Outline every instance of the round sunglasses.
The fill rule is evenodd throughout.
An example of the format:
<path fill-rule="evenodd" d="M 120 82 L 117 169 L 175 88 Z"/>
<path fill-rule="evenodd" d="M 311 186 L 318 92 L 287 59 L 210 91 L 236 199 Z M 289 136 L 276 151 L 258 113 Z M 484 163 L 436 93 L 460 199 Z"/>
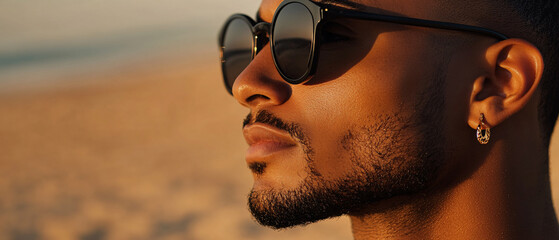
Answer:
<path fill-rule="evenodd" d="M 370 13 L 351 10 L 313 2 L 309 0 L 285 0 L 277 8 L 271 23 L 263 22 L 256 22 L 246 15 L 240 14 L 233 15 L 227 19 L 219 35 L 219 45 L 221 56 L 223 79 L 227 90 L 231 93 L 234 82 L 239 75 L 250 63 L 255 56 L 266 44 L 270 43 L 273 61 L 278 72 L 285 81 L 292 84 L 298 84 L 305 81 L 315 73 L 317 65 L 321 28 L 327 20 L 338 18 L 348 18 L 386 22 L 415 26 L 425 27 L 468 32 L 487 36 L 502 40 L 508 39 L 507 35 L 488 29 L 479 27 L 460 24 Z"/>

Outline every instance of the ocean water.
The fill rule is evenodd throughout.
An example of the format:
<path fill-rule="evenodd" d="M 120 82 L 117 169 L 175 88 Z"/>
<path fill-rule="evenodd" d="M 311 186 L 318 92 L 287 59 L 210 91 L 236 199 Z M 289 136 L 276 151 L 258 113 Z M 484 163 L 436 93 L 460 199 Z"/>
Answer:
<path fill-rule="evenodd" d="M 152 56 L 167 52 L 178 52 L 186 56 L 199 54 L 209 48 L 213 51 L 216 47 L 217 33 L 222 23 L 230 14 L 238 12 L 249 14 L 255 13 L 259 4 L 259 0 L 238 0 L 234 1 L 222 0 L 209 1 L 175 0 L 150 1 L 146 0 L 92 0 L 88 1 L 54 0 L 45 1 L 35 0 L 1 0 L 0 6 L 0 86 L 5 88 L 9 85 L 48 81 L 64 74 L 97 71 L 136 61 L 148 60 Z"/>

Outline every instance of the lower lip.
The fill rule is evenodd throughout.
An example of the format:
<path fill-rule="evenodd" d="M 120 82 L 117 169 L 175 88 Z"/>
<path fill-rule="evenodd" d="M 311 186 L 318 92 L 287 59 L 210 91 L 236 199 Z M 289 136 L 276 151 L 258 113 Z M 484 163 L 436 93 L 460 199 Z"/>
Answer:
<path fill-rule="evenodd" d="M 266 158 L 278 153 L 295 147 L 297 145 L 293 145 L 284 143 L 275 142 L 269 141 L 271 142 L 261 142 L 253 144 L 249 147 L 247 151 L 246 158 L 247 162 L 259 160 Z"/>

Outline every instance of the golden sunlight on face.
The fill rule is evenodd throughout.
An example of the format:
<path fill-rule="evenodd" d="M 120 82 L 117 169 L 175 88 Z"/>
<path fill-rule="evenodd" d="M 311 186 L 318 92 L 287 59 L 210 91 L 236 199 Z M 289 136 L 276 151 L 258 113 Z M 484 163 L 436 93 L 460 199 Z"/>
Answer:
<path fill-rule="evenodd" d="M 238 78 L 234 87 L 235 96 L 239 102 L 248 107 L 254 115 L 261 111 L 267 111 L 283 121 L 297 125 L 308 141 L 305 146 L 300 143 L 295 147 L 273 154 L 253 154 L 262 148 L 251 147 L 248 160 L 249 165 L 258 162 L 266 164 L 263 171 L 255 174 L 255 189 L 296 189 L 313 174 L 327 181 L 338 179 L 352 174 L 356 166 L 366 164 L 370 159 L 362 159 L 357 157 L 353 146 L 346 146 L 351 138 L 364 138 L 360 136 L 349 136 L 353 134 L 368 132 L 370 127 L 375 126 L 385 131 L 385 138 L 389 139 L 393 137 L 383 124 L 387 125 L 410 118 L 426 88 L 433 79 L 433 72 L 437 72 L 437 53 L 427 33 L 420 31 L 411 31 L 398 25 L 354 20 L 341 20 L 334 23 L 352 33 L 358 33 L 343 41 L 322 43 L 316 75 L 305 83 L 297 85 L 289 85 L 279 76 L 271 58 L 270 47 L 266 46 Z M 263 1 L 259 13 L 264 21 L 270 21 L 280 1 Z M 276 96 L 284 96 L 286 91 L 290 92 L 289 97 L 278 101 Z M 407 138 L 420 131 L 408 129 Z M 371 145 L 383 145 L 382 139 L 376 139 Z M 250 94 L 246 94 L 246 89 L 252 89 Z"/>
<path fill-rule="evenodd" d="M 444 137 L 443 132 L 431 130 L 441 128 L 436 124 L 443 118 L 447 60 L 439 58 L 444 50 L 436 40 L 437 32 L 394 24 L 361 20 L 341 18 L 320 23 L 320 35 L 315 38 L 320 42 L 316 73 L 302 84 L 289 84 L 279 74 L 272 57 L 270 45 L 266 45 L 234 82 L 232 91 L 235 98 L 252 112 L 243 131 L 249 146 L 245 160 L 254 174 L 254 185 L 249 202 L 255 216 L 266 216 L 284 211 L 274 208 L 279 207 L 298 210 L 287 206 L 314 206 L 315 201 L 326 198 L 333 201 L 319 204 L 318 208 L 331 208 L 333 216 L 342 214 L 363 199 L 353 199 L 357 196 L 367 196 L 368 200 L 381 199 L 393 194 L 403 194 L 419 191 L 427 186 L 434 177 L 443 161 L 442 148 Z M 259 13 L 263 21 L 271 21 L 280 1 L 263 1 Z M 388 12 L 373 6 L 363 6 L 369 10 Z M 347 207 L 341 207 L 333 202 L 348 202 Z M 310 209 L 297 209 L 301 211 L 314 212 Z M 424 111 L 432 114 L 423 116 Z M 274 23 L 281 24 L 281 18 Z M 282 219 L 275 215 L 272 219 Z"/>

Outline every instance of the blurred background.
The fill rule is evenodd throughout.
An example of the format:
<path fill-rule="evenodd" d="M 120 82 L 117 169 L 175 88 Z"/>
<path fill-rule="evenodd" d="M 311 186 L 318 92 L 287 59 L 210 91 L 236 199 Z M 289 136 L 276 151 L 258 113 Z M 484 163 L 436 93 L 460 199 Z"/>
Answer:
<path fill-rule="evenodd" d="M 276 231 L 261 227 L 253 221 L 246 207 L 246 196 L 252 184 L 252 178 L 244 163 L 245 144 L 240 132 L 241 122 L 247 112 L 228 95 L 222 85 L 218 58 L 217 33 L 226 17 L 237 12 L 254 15 L 258 7 L 259 0 L 215 0 L 211 1 L 173 0 L 150 1 L 144 0 L 97 0 L 83 1 L 61 0 L 40 1 L 0 0 L 0 239 L 28 240 L 51 239 L 61 240 L 194 239 L 351 239 L 348 219 L 344 217 L 321 222 L 304 228 Z M 552 143 L 552 166 L 554 174 L 559 156 L 559 143 L 556 135 Z M 555 190 L 559 181 L 556 175 L 552 176 Z"/>

